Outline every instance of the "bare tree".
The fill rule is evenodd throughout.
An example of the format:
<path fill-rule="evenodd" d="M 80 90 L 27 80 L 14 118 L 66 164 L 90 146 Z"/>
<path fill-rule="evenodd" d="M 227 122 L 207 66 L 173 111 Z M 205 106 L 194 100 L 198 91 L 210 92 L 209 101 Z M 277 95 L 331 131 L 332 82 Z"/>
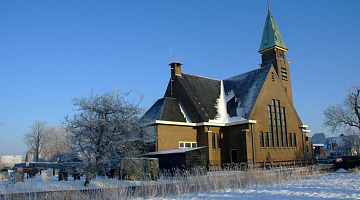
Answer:
<path fill-rule="evenodd" d="M 69 148 L 67 144 L 67 139 L 64 127 L 60 126 L 52 126 L 47 129 L 46 142 L 44 146 L 43 157 L 47 159 L 45 160 L 52 161 L 60 161 L 61 156 L 70 152 Z"/>
<path fill-rule="evenodd" d="M 65 117 L 64 123 L 69 134 L 69 138 L 73 148 L 79 155 L 85 163 L 84 169 L 86 173 L 86 180 L 84 184 L 87 187 L 91 179 L 95 178 L 101 165 L 110 164 L 110 160 L 115 160 L 124 155 L 125 152 L 140 148 L 143 143 L 146 133 L 145 129 L 139 121 L 140 114 L 142 114 L 142 109 L 138 108 L 141 98 L 140 96 L 138 101 L 132 101 L 128 100 L 133 92 L 123 93 L 117 91 L 113 91 L 100 95 L 94 95 L 92 91 L 89 97 L 73 98 L 73 105 L 77 107 L 78 112 L 71 117 Z"/>
<path fill-rule="evenodd" d="M 350 88 L 349 92 L 345 99 L 343 104 L 338 105 L 329 107 L 324 111 L 325 119 L 323 124 L 326 126 L 331 127 L 332 132 L 338 131 L 343 128 L 347 129 L 347 132 L 351 134 L 360 134 L 360 85 Z"/>
<path fill-rule="evenodd" d="M 25 142 L 29 149 L 33 151 L 35 155 L 35 160 L 36 162 L 39 161 L 39 157 L 42 152 L 46 142 L 47 129 L 46 122 L 38 120 L 34 122 L 32 126 L 30 126 L 31 131 L 30 132 L 25 134 L 24 138 Z"/>

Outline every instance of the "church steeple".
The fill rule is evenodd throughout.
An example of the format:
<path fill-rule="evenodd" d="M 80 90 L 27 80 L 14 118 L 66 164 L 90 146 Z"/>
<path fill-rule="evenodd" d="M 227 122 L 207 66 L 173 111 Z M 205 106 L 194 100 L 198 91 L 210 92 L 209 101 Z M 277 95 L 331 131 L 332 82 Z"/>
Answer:
<path fill-rule="evenodd" d="M 289 64 L 286 59 L 286 53 L 288 50 L 281 36 L 280 32 L 270 11 L 269 1 L 268 4 L 268 12 L 265 23 L 261 42 L 259 52 L 262 56 L 262 60 L 261 67 L 264 67 L 272 64 L 279 77 L 290 100 L 292 101 L 291 83 L 290 80 Z"/>
<path fill-rule="evenodd" d="M 281 36 L 280 32 L 270 11 L 270 7 L 268 7 L 268 14 L 265 23 L 262 38 L 261 44 L 260 46 L 259 53 L 261 53 L 266 50 L 270 48 L 277 47 L 282 49 L 287 52 L 287 48 Z"/>

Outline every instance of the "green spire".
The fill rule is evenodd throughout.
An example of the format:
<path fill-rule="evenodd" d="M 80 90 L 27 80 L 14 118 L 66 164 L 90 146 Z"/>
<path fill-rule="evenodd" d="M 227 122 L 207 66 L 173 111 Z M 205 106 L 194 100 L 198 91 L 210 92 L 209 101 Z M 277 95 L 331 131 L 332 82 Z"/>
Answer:
<path fill-rule="evenodd" d="M 277 46 L 287 50 L 287 48 L 282 38 L 278 28 L 270 12 L 270 9 L 268 5 L 268 14 L 265 23 L 263 32 L 262 39 L 259 51 L 260 52 L 271 47 Z"/>

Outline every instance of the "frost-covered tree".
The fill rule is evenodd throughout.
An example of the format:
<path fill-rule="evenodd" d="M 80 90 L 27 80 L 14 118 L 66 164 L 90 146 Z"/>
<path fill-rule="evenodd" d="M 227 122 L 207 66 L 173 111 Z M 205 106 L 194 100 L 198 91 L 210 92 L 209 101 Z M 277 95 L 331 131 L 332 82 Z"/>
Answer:
<path fill-rule="evenodd" d="M 66 154 L 69 154 L 70 152 L 69 148 L 67 144 L 67 137 L 63 126 L 52 126 L 47 129 L 46 140 L 44 147 L 44 151 L 42 152 L 42 156 L 45 160 L 50 161 L 56 161 L 56 162 L 60 161 L 61 157 Z"/>
<path fill-rule="evenodd" d="M 140 150 L 144 143 L 144 140 L 148 140 L 145 128 L 139 120 L 140 115 L 144 112 L 138 107 L 142 98 L 138 94 L 139 100 L 130 99 L 135 92 L 122 93 L 118 91 L 111 92 L 106 92 L 102 95 L 95 95 L 92 91 L 89 97 L 73 98 L 73 105 L 77 107 L 77 111 L 72 117 L 66 116 L 64 123 L 69 135 L 70 143 L 72 147 L 79 155 L 85 163 L 83 169 L 86 173 L 86 180 L 84 185 L 87 186 L 91 179 L 95 178 L 101 166 L 109 164 L 112 160 L 117 160 L 125 155 L 125 152 L 131 152 Z"/>
<path fill-rule="evenodd" d="M 36 162 L 39 161 L 39 157 L 42 152 L 45 145 L 46 144 L 47 130 L 46 122 L 38 120 L 34 122 L 32 126 L 30 126 L 30 132 L 26 133 L 24 136 L 24 140 L 29 149 L 30 150 L 34 152 L 35 156 L 35 160 Z"/>
<path fill-rule="evenodd" d="M 341 129 L 345 129 L 351 135 L 356 134 L 360 135 L 360 85 L 357 86 L 350 88 L 349 92 L 344 101 L 343 104 L 328 107 L 324 112 L 325 117 L 324 124 L 326 126 L 331 127 L 332 133 Z"/>

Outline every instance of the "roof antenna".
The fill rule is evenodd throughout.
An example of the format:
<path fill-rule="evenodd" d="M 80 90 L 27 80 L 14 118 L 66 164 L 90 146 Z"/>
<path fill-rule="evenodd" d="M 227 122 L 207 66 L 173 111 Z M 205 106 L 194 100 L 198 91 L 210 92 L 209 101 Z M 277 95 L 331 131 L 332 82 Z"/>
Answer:
<path fill-rule="evenodd" d="M 172 57 L 171 58 L 172 54 L 172 50 L 170 48 L 169 53 L 169 63 L 173 62 L 171 61 Z"/>
<path fill-rule="evenodd" d="M 268 6 L 268 10 L 270 13 L 270 5 L 269 0 L 267 0 Z"/>

